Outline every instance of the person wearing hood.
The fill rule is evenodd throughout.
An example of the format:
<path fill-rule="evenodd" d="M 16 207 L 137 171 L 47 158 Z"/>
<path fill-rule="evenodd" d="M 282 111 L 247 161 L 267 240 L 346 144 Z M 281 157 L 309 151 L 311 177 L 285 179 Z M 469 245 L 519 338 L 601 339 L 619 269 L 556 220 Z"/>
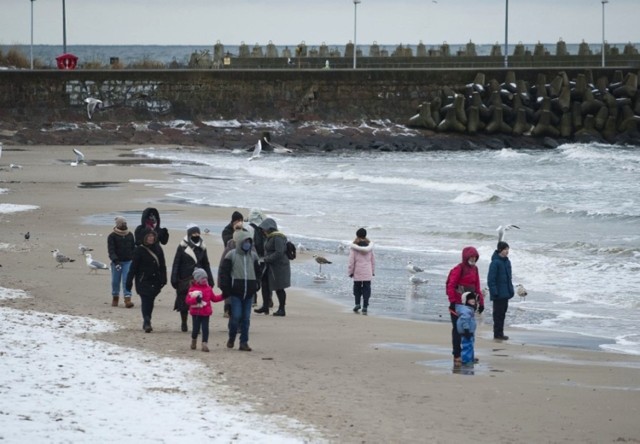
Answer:
<path fill-rule="evenodd" d="M 493 325 L 494 339 L 499 340 L 508 340 L 508 336 L 504 336 L 504 323 L 509 301 L 514 295 L 514 287 L 512 281 L 512 272 L 510 259 L 508 257 L 510 246 L 505 242 L 500 240 L 492 256 L 487 278 L 487 282 L 491 300 L 493 304 Z"/>
<path fill-rule="evenodd" d="M 160 216 L 158 210 L 155 208 L 150 207 L 143 210 L 141 218 L 141 224 L 137 226 L 134 233 L 136 246 L 142 244 L 144 231 L 149 228 L 154 230 L 157 234 L 158 242 L 163 245 L 166 245 L 169 239 L 169 231 L 165 228 L 161 228 L 160 221 Z"/>
<path fill-rule="evenodd" d="M 479 258 L 479 254 L 476 248 L 469 246 L 462 249 L 462 262 L 457 265 L 450 270 L 446 283 L 446 291 L 449 302 L 449 309 L 452 325 L 452 339 L 454 366 L 457 367 L 461 366 L 461 337 L 458 332 L 457 325 L 458 315 L 456 309 L 456 304 L 463 305 L 462 294 L 466 292 L 474 292 L 478 298 L 478 313 L 484 312 L 484 299 L 481 291 L 480 280 L 477 265 Z"/>
<path fill-rule="evenodd" d="M 361 298 L 363 303 L 362 310 L 362 314 L 367 314 L 371 292 L 371 283 L 372 279 L 375 274 L 375 256 L 373 250 L 373 243 L 368 240 L 366 228 L 359 228 L 356 233 L 356 238 L 350 246 L 350 250 L 348 262 L 348 274 L 353 280 L 353 292 L 355 299 L 354 313 L 358 313 L 361 308 Z"/>
<path fill-rule="evenodd" d="M 285 316 L 286 294 L 285 288 L 290 287 L 291 274 L 290 263 L 286 253 L 286 247 L 287 239 L 285 235 L 278 230 L 277 223 L 272 218 L 267 218 L 258 226 L 264 232 L 266 239 L 264 246 L 265 254 L 263 259 L 266 266 L 265 273 L 267 276 L 270 292 L 275 290 L 279 304 L 278 310 L 272 316 Z"/>
<path fill-rule="evenodd" d="M 256 252 L 261 260 L 264 258 L 264 246 L 266 239 L 266 237 L 263 231 L 259 226 L 265 219 L 264 213 L 258 209 L 254 208 L 250 210 L 247 220 L 249 226 L 247 227 L 253 238 L 253 244 Z M 269 314 L 269 310 L 273 305 L 271 298 L 271 292 L 269 286 L 268 276 L 263 272 L 266 266 L 262 260 L 261 265 L 261 291 L 263 302 L 262 307 L 258 308 L 253 311 L 256 313 Z"/>
<path fill-rule="evenodd" d="M 187 234 L 181 241 L 177 248 L 173 261 L 170 281 L 173 288 L 176 289 L 176 296 L 174 304 L 174 310 L 180 312 L 181 322 L 181 331 L 188 332 L 187 318 L 188 320 L 189 307 L 185 300 L 191 281 L 193 272 L 195 268 L 202 268 L 207 274 L 207 281 L 212 288 L 214 284 L 214 279 L 211 270 L 206 246 L 201 237 L 201 233 L 199 227 L 195 226 L 190 226 L 187 230 Z"/>
<path fill-rule="evenodd" d="M 248 343 L 249 338 L 250 318 L 253 299 L 260 286 L 260 267 L 257 254 L 253 249 L 253 241 L 249 233 L 243 230 L 235 230 L 233 237 L 235 248 L 226 254 L 220 267 L 219 280 L 219 285 L 222 290 L 224 299 L 230 301 L 231 309 L 228 326 L 229 331 L 228 348 L 233 348 L 238 331 L 240 329 L 240 342 L 239 351 L 252 351 Z"/>
<path fill-rule="evenodd" d="M 242 214 L 238 211 L 234 211 L 231 218 L 231 222 L 225 226 L 222 232 L 222 238 L 223 246 L 226 247 L 229 241 L 233 239 L 234 232 L 238 229 L 242 229 L 243 227 L 244 218 Z"/>
<path fill-rule="evenodd" d="M 167 282 L 167 272 L 165 258 L 162 249 L 157 243 L 158 235 L 154 229 L 148 228 L 141 234 L 142 242 L 134 251 L 132 262 L 126 281 L 126 289 L 130 292 L 135 281 L 136 290 L 141 299 L 141 309 L 143 320 L 143 330 L 149 334 L 152 330 L 151 321 L 154 304 L 155 299 Z"/>
<path fill-rule="evenodd" d="M 132 308 L 134 305 L 131 299 L 131 292 L 126 290 L 126 280 L 131 264 L 135 247 L 134 235 L 128 230 L 126 218 L 118 215 L 115 219 L 115 226 L 112 232 L 107 237 L 108 253 L 111 263 L 111 282 L 112 306 L 117 307 L 119 303 L 120 286 L 122 289 L 124 298 L 125 308 Z"/>
<path fill-rule="evenodd" d="M 465 292 L 462 296 L 465 302 L 464 305 L 460 304 L 456 304 L 456 311 L 458 315 L 457 326 L 458 333 L 461 335 L 461 364 L 467 366 L 472 366 L 475 362 L 475 356 L 474 349 L 476 325 L 475 315 L 476 307 L 476 294 L 473 292 Z"/>

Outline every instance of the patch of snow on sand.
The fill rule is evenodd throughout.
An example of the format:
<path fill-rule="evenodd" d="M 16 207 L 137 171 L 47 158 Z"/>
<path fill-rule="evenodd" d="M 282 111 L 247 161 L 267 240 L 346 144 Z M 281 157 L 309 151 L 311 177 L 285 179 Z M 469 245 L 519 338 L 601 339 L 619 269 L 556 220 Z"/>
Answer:
<path fill-rule="evenodd" d="M 28 211 L 37 209 L 40 207 L 32 205 L 28 205 L 8 204 L 3 203 L 1 204 L 0 205 L 0 214 L 13 213 L 24 211 Z"/>

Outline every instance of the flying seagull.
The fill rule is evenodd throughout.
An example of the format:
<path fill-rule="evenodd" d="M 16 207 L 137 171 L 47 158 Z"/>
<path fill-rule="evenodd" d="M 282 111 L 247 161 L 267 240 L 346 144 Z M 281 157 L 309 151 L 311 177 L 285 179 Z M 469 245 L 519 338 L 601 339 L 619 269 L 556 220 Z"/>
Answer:
<path fill-rule="evenodd" d="M 63 264 L 69 262 L 75 262 L 75 260 L 70 258 L 63 254 L 57 249 L 53 249 L 55 250 L 52 250 L 53 257 L 56 261 L 58 263 L 55 268 L 63 268 Z"/>
<path fill-rule="evenodd" d="M 11 163 L 10 166 L 11 169 L 21 169 L 24 167 L 20 166 L 22 165 L 16 164 Z"/>
<path fill-rule="evenodd" d="M 73 166 L 77 166 L 79 164 L 84 162 L 84 155 L 82 152 L 75 148 L 73 148 L 73 151 L 76 156 L 76 160 L 69 165 Z"/>
<path fill-rule="evenodd" d="M 87 103 L 87 114 L 89 119 L 92 119 L 92 116 L 95 110 L 99 105 L 101 106 L 103 102 L 101 100 L 89 97 L 84 100 L 85 103 Z"/>
<path fill-rule="evenodd" d="M 80 243 L 78 246 L 78 250 L 79 250 L 81 255 L 86 255 L 87 252 L 92 251 L 94 250 Z"/>
<path fill-rule="evenodd" d="M 271 142 L 264 137 L 263 136 L 262 142 L 272 149 L 275 154 L 292 154 L 294 150 L 285 147 L 282 145 L 272 142 Z"/>
<path fill-rule="evenodd" d="M 262 145 L 262 144 L 261 140 L 258 140 L 254 147 L 254 150 L 251 156 L 248 160 L 253 160 L 258 158 L 261 157 Z"/>
<path fill-rule="evenodd" d="M 95 260 L 92 259 L 92 255 L 90 253 L 86 253 L 85 256 L 87 266 L 90 268 L 89 274 L 93 271 L 97 274 L 97 270 L 100 269 L 105 269 L 105 270 L 109 268 L 108 265 L 102 262 Z"/>
<path fill-rule="evenodd" d="M 319 273 L 321 276 L 322 272 L 322 265 L 325 264 L 332 264 L 332 262 L 322 256 L 317 255 L 313 255 L 313 256 L 315 260 L 319 265 Z"/>
<path fill-rule="evenodd" d="M 417 273 L 424 272 L 424 269 L 413 264 L 412 261 L 408 261 L 406 268 L 408 272 L 413 274 Z"/>
<path fill-rule="evenodd" d="M 500 225 L 496 230 L 498 233 L 498 240 L 499 242 L 504 240 L 506 231 L 512 229 L 520 229 L 520 227 L 515 225 L 510 224 L 508 225 Z"/>

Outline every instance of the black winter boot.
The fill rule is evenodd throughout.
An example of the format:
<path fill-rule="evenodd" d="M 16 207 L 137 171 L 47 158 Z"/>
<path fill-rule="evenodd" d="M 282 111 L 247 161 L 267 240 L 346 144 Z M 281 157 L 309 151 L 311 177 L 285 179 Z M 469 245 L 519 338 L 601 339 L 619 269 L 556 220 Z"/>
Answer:
<path fill-rule="evenodd" d="M 181 331 L 184 332 L 188 332 L 187 317 L 188 319 L 188 312 L 180 312 L 181 318 Z"/>

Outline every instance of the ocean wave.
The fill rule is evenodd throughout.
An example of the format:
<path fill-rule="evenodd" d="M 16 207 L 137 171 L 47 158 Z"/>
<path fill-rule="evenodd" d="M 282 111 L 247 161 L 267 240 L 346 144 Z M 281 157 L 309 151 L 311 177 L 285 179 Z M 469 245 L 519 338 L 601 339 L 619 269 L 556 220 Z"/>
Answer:
<path fill-rule="evenodd" d="M 558 150 L 568 159 L 583 161 L 595 161 L 600 162 L 607 161 L 618 164 L 627 163 L 633 163 L 640 164 L 640 152 L 636 149 L 631 149 L 616 145 L 609 145 L 593 143 L 591 144 L 565 144 L 558 147 Z"/>
<path fill-rule="evenodd" d="M 554 206 L 543 205 L 536 208 L 535 212 L 540 214 L 563 215 L 582 217 L 593 218 L 628 220 L 640 219 L 640 214 L 619 213 L 602 211 L 586 210 L 571 209 Z"/>
<path fill-rule="evenodd" d="M 495 154 L 496 159 L 497 158 L 502 159 L 519 159 L 532 157 L 528 154 L 516 151 L 510 148 L 504 148 Z"/>
<path fill-rule="evenodd" d="M 499 202 L 501 199 L 498 195 L 488 194 L 473 192 L 463 192 L 451 201 L 454 203 L 463 204 L 491 203 Z"/>
<path fill-rule="evenodd" d="M 488 235 L 484 233 L 469 231 L 454 231 L 450 232 L 434 231 L 430 231 L 425 233 L 426 235 L 436 237 L 446 237 L 456 239 L 466 239 L 482 241 L 491 241 L 497 238 L 496 234 Z"/>

